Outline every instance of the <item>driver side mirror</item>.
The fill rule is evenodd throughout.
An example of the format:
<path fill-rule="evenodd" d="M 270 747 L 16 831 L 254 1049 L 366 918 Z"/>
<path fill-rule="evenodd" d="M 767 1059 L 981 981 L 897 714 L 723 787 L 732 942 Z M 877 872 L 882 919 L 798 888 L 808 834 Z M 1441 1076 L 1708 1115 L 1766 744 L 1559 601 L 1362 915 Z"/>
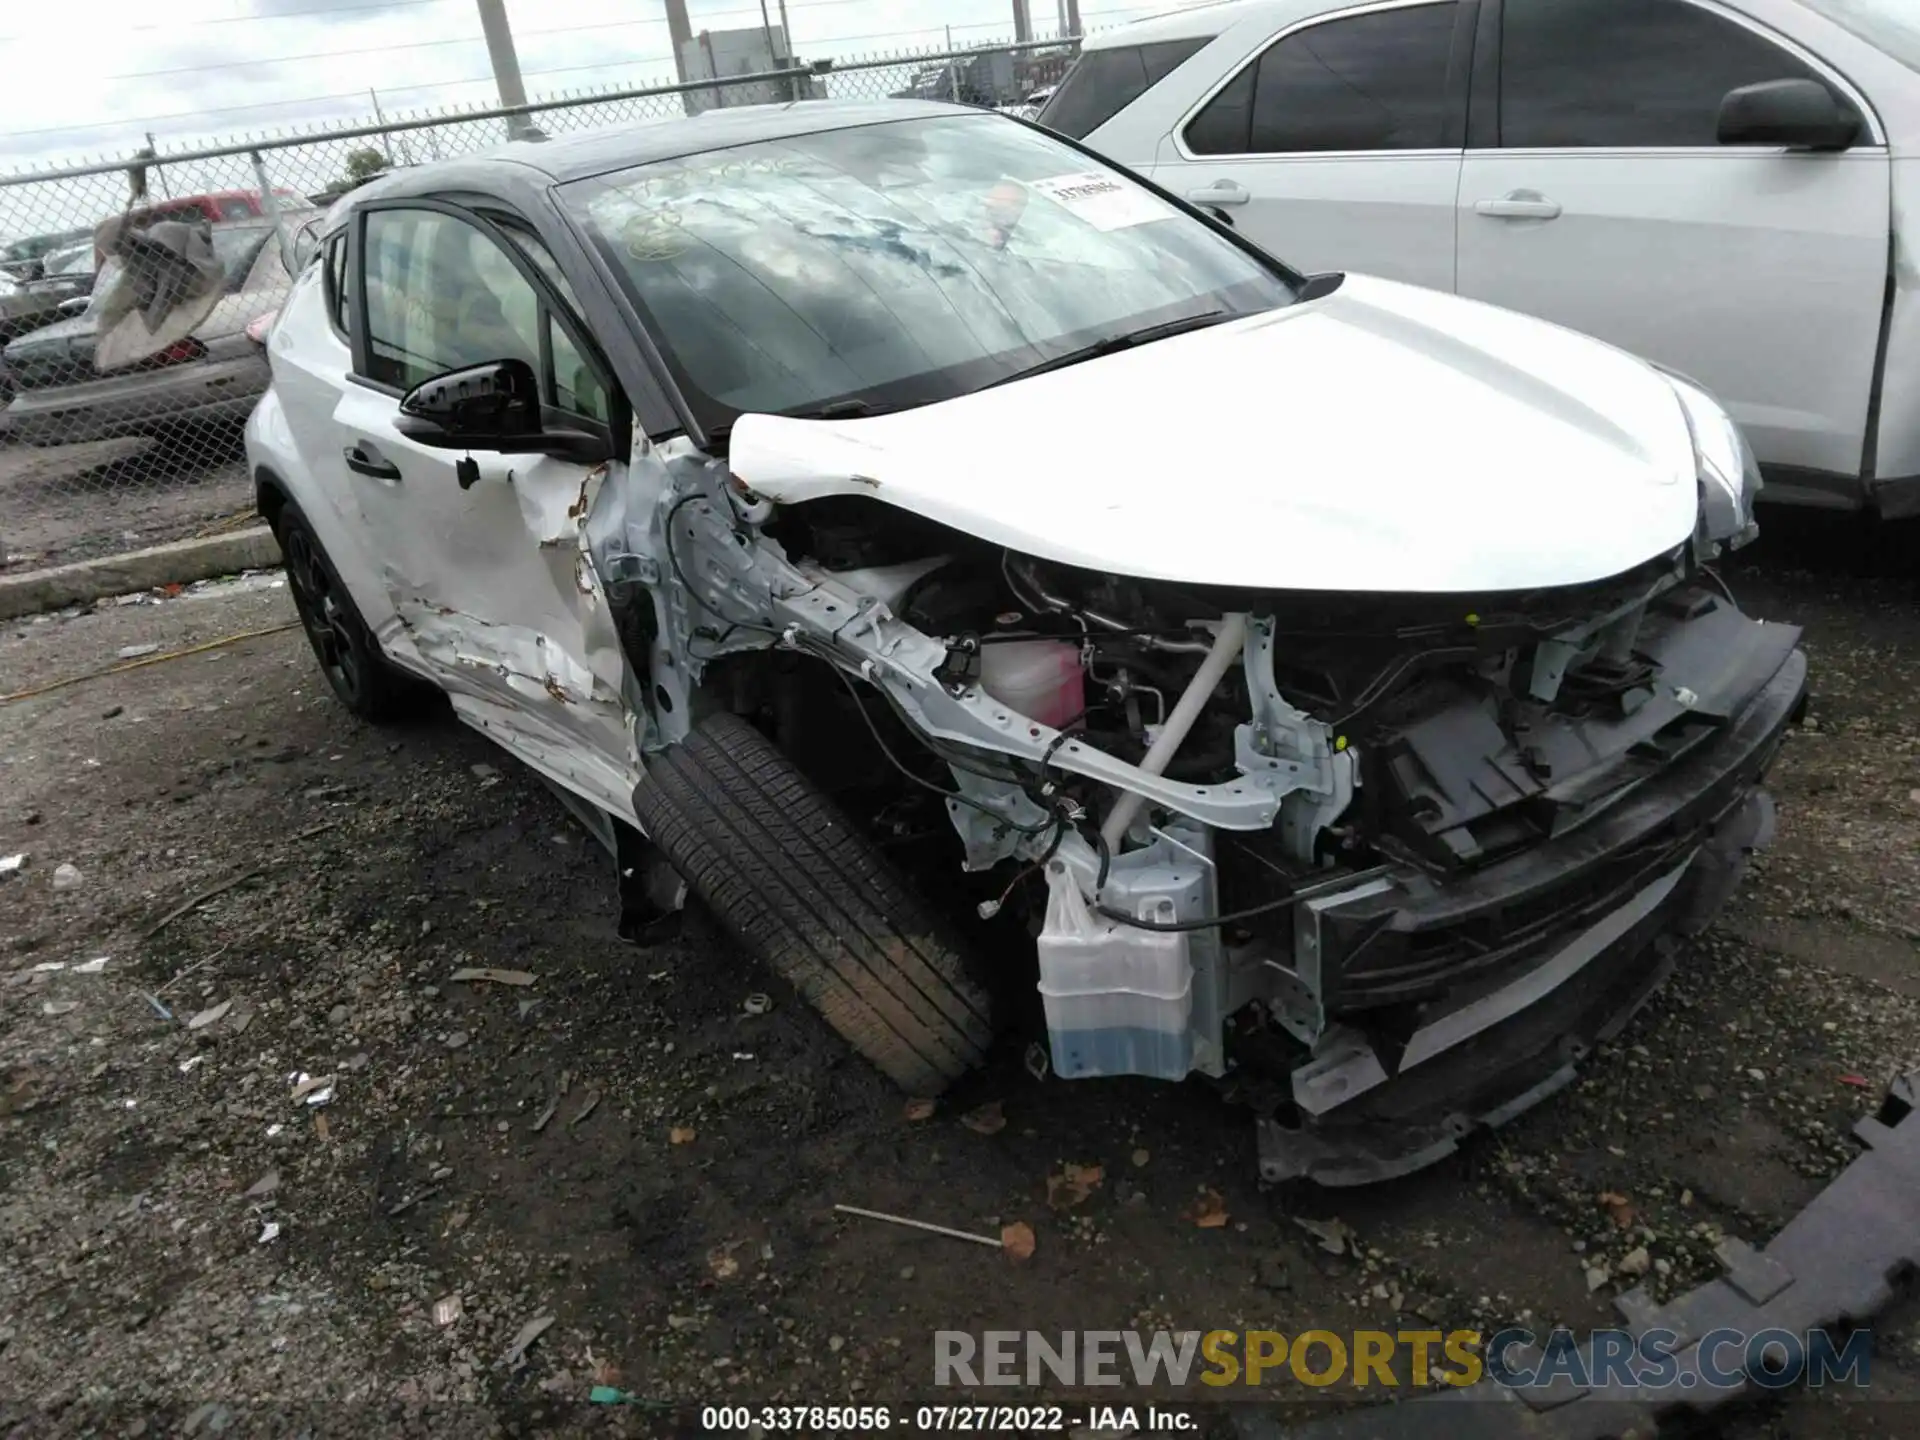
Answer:
<path fill-rule="evenodd" d="M 520 359 L 501 359 L 452 371 L 426 381 L 401 398 L 396 429 L 418 443 L 434 448 L 512 454 L 548 454 L 586 464 L 597 464 L 612 457 L 602 438 L 580 430 L 544 428 L 538 380 L 531 366 Z"/>
<path fill-rule="evenodd" d="M 1816 80 L 1801 78 L 1758 83 L 1733 90 L 1723 99 L 1718 116 L 1718 141 L 1724 145 L 1758 145 L 1822 151 L 1846 150 L 1858 140 L 1863 128 L 1863 118 L 1829 88 Z"/>

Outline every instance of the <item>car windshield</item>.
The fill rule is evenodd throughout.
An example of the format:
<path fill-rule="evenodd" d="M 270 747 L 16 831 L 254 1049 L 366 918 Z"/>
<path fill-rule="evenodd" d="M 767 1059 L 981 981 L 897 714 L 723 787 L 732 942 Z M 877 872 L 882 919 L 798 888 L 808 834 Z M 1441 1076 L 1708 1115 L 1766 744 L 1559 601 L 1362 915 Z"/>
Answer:
<path fill-rule="evenodd" d="M 653 163 L 562 187 L 565 201 L 613 265 L 703 425 L 711 433 L 745 412 L 805 413 L 839 402 L 875 410 L 952 398 L 1128 332 L 1198 316 L 1251 314 L 1291 302 L 1294 291 L 1285 275 L 1112 168 L 1018 123 L 982 115 L 929 118 L 812 133 Z"/>
<path fill-rule="evenodd" d="M 1920 71 L 1920 7 L 1916 7 L 1913 0 L 1804 0 L 1808 7 L 1847 29 L 1910 68 Z"/>

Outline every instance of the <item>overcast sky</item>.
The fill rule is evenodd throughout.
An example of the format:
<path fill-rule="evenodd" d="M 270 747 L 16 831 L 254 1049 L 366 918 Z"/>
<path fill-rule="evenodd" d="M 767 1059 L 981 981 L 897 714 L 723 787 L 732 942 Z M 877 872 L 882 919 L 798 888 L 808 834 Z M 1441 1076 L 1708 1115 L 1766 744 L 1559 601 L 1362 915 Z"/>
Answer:
<path fill-rule="evenodd" d="M 369 117 L 371 87 L 389 111 L 491 102 L 496 98 L 474 0 L 46 0 L 13 0 L 0 6 L 0 173 L 47 161 L 80 161 L 128 153 L 151 130 L 162 149 L 262 131 Z M 507 0 L 529 95 L 673 79 L 662 0 Z M 838 58 L 942 45 L 949 25 L 955 45 L 979 44 L 1012 35 L 1012 0 L 786 0 L 795 51 L 802 59 Z M 1092 29 L 1183 7 L 1194 0 L 1081 0 L 1082 26 Z M 759 0 L 688 0 L 694 31 L 758 26 Z M 1057 0 L 1030 0 L 1037 34 L 1057 28 Z M 780 23 L 779 0 L 768 0 L 773 23 Z"/>

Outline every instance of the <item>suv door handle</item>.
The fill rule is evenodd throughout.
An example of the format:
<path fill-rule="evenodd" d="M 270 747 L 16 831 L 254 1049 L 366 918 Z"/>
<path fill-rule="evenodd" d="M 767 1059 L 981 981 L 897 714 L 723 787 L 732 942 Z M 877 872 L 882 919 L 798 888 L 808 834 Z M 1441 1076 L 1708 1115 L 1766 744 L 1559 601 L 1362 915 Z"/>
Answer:
<path fill-rule="evenodd" d="M 1550 220 L 1557 218 L 1562 214 L 1562 205 L 1532 191 L 1517 191 L 1498 199 L 1483 199 L 1474 204 L 1476 214 L 1493 218 L 1504 218 Z"/>
<path fill-rule="evenodd" d="M 1187 192 L 1187 200 L 1197 205 L 1235 205 L 1248 203 L 1252 196 L 1244 187 L 1230 180 L 1224 180 Z"/>
<path fill-rule="evenodd" d="M 377 449 L 367 442 L 360 442 L 344 448 L 344 460 L 350 470 L 370 477 L 398 482 L 402 480 L 402 473 L 398 466 L 383 457 Z"/>

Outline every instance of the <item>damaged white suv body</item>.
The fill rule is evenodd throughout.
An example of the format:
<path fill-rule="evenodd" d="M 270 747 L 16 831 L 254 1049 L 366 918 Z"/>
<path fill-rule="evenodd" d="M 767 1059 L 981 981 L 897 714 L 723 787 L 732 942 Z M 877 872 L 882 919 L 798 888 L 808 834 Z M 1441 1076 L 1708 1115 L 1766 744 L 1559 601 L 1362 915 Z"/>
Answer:
<path fill-rule="evenodd" d="M 249 425 L 249 458 L 315 652 L 339 696 L 368 719 L 390 715 L 425 683 L 563 792 L 616 855 L 625 930 L 641 939 L 689 890 L 854 1046 L 912 1094 L 934 1094 L 987 1057 L 999 1013 L 1038 1012 L 1058 1077 L 1210 1076 L 1256 1112 L 1262 1174 L 1353 1184 L 1415 1169 L 1549 1093 L 1648 996 L 1772 830 L 1762 780 L 1806 688 L 1797 631 L 1743 616 L 1709 566 L 1752 535 L 1757 468 L 1725 411 L 1687 380 L 1547 323 L 1399 283 L 1290 270 L 1198 211 L 1062 139 L 1011 118 L 930 103 L 808 104 L 715 112 L 396 173 L 340 201 L 268 340 L 274 386 Z"/>

